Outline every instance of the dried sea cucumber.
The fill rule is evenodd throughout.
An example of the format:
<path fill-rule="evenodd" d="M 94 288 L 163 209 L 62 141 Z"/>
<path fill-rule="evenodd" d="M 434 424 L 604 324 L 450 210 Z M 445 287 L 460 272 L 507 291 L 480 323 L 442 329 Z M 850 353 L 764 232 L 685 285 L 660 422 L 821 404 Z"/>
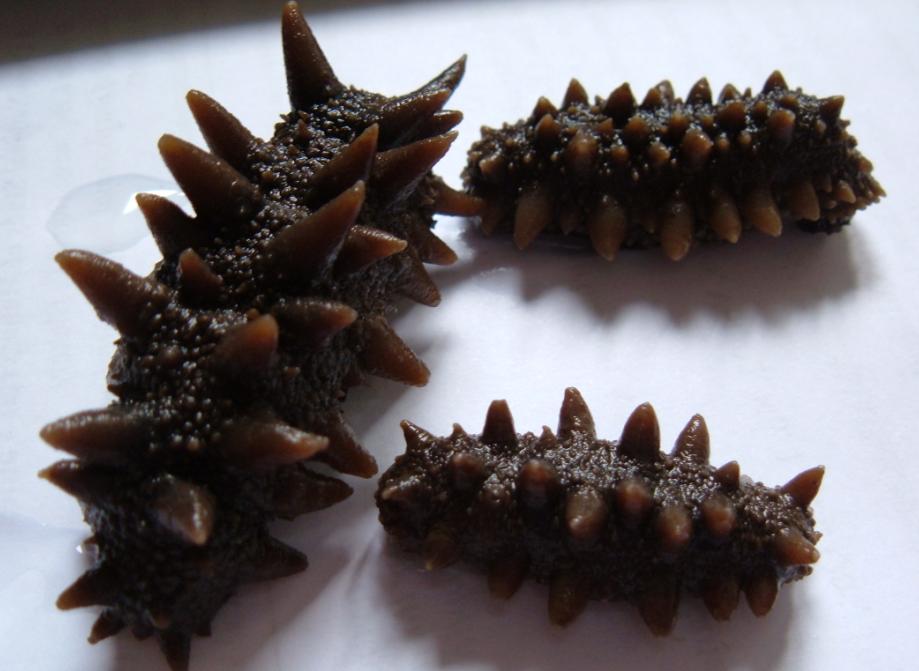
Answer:
<path fill-rule="evenodd" d="M 517 433 L 506 401 L 492 402 L 481 435 L 470 436 L 457 424 L 449 437 L 438 438 L 406 420 L 402 424 L 408 448 L 382 476 L 376 496 L 382 525 L 408 549 L 421 552 L 429 571 L 462 559 L 487 570 L 491 593 L 504 598 L 512 596 L 527 575 L 549 585 L 548 617 L 561 626 L 577 618 L 589 599 L 627 599 L 634 602 L 654 635 L 667 635 L 674 625 L 681 590 L 701 596 L 715 620 L 727 620 L 735 609 L 742 589 L 754 614 L 763 616 L 771 609 L 780 585 L 809 575 L 819 555 L 810 503 L 819 491 L 824 467 L 807 469 L 780 488 L 770 488 L 741 475 L 736 461 L 717 468 L 709 465 L 709 434 L 703 417 L 695 415 L 680 434 L 671 454 L 660 452 L 659 426 L 652 406 L 641 404 L 626 422 L 619 442 L 597 439 L 590 411 L 576 388 L 565 391 L 556 435 L 546 426 L 541 435 Z"/>
<path fill-rule="evenodd" d="M 452 263 L 456 254 L 430 230 L 434 211 L 463 211 L 476 201 L 447 188 L 429 169 L 447 152 L 462 114 L 441 109 L 465 72 L 462 58 L 418 91 L 393 99 L 340 84 L 294 2 L 286 5 L 281 28 L 292 112 L 283 116 L 270 141 L 257 138 L 220 105 L 200 92 L 190 91 L 187 100 L 213 155 L 167 134 L 159 141 L 160 154 L 195 208 L 195 218 L 158 196 L 143 194 L 137 199 L 163 257 L 149 277 L 140 277 L 109 260 L 84 251 L 64 250 L 56 259 L 103 319 L 120 331 L 107 382 L 116 399 L 107 408 L 81 412 L 49 424 L 40 433 L 48 443 L 77 457 L 50 465 L 41 475 L 79 500 L 93 536 L 86 543 L 95 556 L 94 565 L 58 598 L 58 607 L 104 606 L 88 640 L 94 643 L 128 627 L 138 639 L 155 635 L 173 670 L 187 669 L 192 635 L 208 635 L 212 617 L 240 583 L 288 576 L 307 567 L 304 554 L 271 538 L 266 523 L 325 508 L 350 495 L 351 487 L 308 466 L 318 460 L 343 473 L 367 477 L 377 472 L 376 461 L 359 444 L 340 412 L 347 389 L 369 373 L 420 386 L 428 380 L 428 369 L 389 327 L 385 315 L 402 295 L 435 306 L 440 296 L 422 263 Z"/>
<path fill-rule="evenodd" d="M 675 97 L 669 80 L 652 87 L 639 105 L 626 82 L 592 104 L 583 86 L 573 78 L 559 110 L 543 96 L 529 118 L 495 129 L 483 127 L 482 138 L 471 147 L 463 177 L 468 193 L 485 200 L 481 224 L 484 234 L 510 230 L 519 249 L 527 248 L 543 231 L 588 237 L 598 254 L 611 261 L 620 249 L 659 246 L 669 259 L 681 260 L 694 244 L 715 240 L 737 242 L 746 227 L 779 237 L 784 223 L 796 222 L 804 231 L 833 233 L 849 222 L 855 211 L 877 201 L 885 192 L 871 174 L 872 165 L 856 148 L 856 139 L 845 130 L 850 122 L 840 119 L 843 96 L 819 98 L 789 88 L 778 70 L 768 78 L 761 93 L 741 92 L 727 83 L 715 103 L 705 77 L 693 85 L 685 101 Z"/>

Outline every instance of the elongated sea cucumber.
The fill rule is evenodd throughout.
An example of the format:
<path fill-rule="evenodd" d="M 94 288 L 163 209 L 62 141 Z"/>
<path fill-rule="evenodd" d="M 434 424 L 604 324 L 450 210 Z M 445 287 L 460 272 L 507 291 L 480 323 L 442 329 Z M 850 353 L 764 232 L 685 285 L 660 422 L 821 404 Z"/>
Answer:
<path fill-rule="evenodd" d="M 703 417 L 695 415 L 680 434 L 670 454 L 660 452 L 659 426 L 652 406 L 641 404 L 627 420 L 619 441 L 598 440 L 590 411 L 576 388 L 565 392 L 556 434 L 545 426 L 541 434 L 516 434 L 507 402 L 492 402 L 481 435 L 469 435 L 457 424 L 449 437 L 438 438 L 408 421 L 402 423 L 408 448 L 381 477 L 377 495 L 381 524 L 409 550 L 422 552 L 427 569 L 441 568 L 461 558 L 486 570 L 491 592 L 508 599 L 527 576 L 549 585 L 548 617 L 563 626 L 578 616 L 589 599 L 626 599 L 635 603 L 648 627 L 655 635 L 667 635 L 674 625 L 681 591 L 701 596 L 715 620 L 727 620 L 744 592 L 752 612 L 762 616 L 771 609 L 780 585 L 807 576 L 819 556 L 811 504 L 822 482 L 823 466 L 803 471 L 781 488 L 770 488 L 741 475 L 736 461 L 717 468 L 709 465 L 709 434 Z"/>
<path fill-rule="evenodd" d="M 511 231 L 517 247 L 526 249 L 543 231 L 588 237 L 597 253 L 611 261 L 620 249 L 660 246 L 667 258 L 681 260 L 694 244 L 714 240 L 737 242 L 746 227 L 773 236 L 781 235 L 783 223 L 796 222 L 804 231 L 832 233 L 849 222 L 855 211 L 877 201 L 885 192 L 871 174 L 873 165 L 856 149 L 856 139 L 846 131 L 850 122 L 840 119 L 843 97 L 818 98 L 790 88 L 777 70 L 757 95 L 726 85 L 714 103 L 708 81 L 702 78 L 691 89 L 685 101 L 675 97 L 669 80 L 652 87 L 639 105 L 626 82 L 592 104 L 582 85 L 573 78 L 559 109 L 542 97 L 529 117 L 498 129 L 482 128 L 482 138 L 470 148 L 464 179 L 468 193 L 485 200 L 481 223 L 482 232 Z"/>
<path fill-rule="evenodd" d="M 350 486 L 308 467 L 318 459 L 340 472 L 368 478 L 378 470 L 374 459 L 359 444 L 340 412 L 347 389 L 369 373 L 420 386 L 428 380 L 428 369 L 389 327 L 385 315 L 401 295 L 435 306 L 440 296 L 422 263 L 453 263 L 456 254 L 431 231 L 433 212 L 467 211 L 476 201 L 447 188 L 429 169 L 447 152 L 462 114 L 441 109 L 464 74 L 464 57 L 417 91 L 394 99 L 340 84 L 294 2 L 283 13 L 282 34 L 292 112 L 285 115 L 268 142 L 257 138 L 210 97 L 192 90 L 187 100 L 213 155 L 167 134 L 158 143 L 164 160 L 194 207 L 195 218 L 161 197 L 143 194 L 137 199 L 163 256 L 150 277 L 140 277 L 111 261 L 84 251 L 62 251 L 56 258 L 102 318 L 121 333 L 107 379 L 116 400 L 104 409 L 81 412 L 49 424 L 40 433 L 48 443 L 77 457 L 50 465 L 41 475 L 79 500 L 92 533 L 93 566 L 58 598 L 58 607 L 104 606 L 88 640 L 95 643 L 127 627 L 140 639 L 154 634 L 173 670 L 187 669 L 192 634 L 208 635 L 213 616 L 241 583 L 291 575 L 306 568 L 306 556 L 270 537 L 267 522 L 324 508 L 350 495 Z"/>

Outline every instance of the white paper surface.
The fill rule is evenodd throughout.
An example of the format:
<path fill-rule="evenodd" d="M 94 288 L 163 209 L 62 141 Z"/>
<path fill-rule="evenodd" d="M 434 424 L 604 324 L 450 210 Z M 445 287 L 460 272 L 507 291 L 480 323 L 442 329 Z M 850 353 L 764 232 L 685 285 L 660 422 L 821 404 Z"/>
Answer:
<path fill-rule="evenodd" d="M 626 79 L 638 92 L 667 76 L 683 94 L 703 74 L 717 91 L 727 81 L 756 88 L 774 67 L 810 93 L 846 95 L 845 115 L 890 196 L 859 215 L 844 234 L 821 238 L 792 233 L 776 241 L 749 235 L 736 246 L 695 250 L 679 265 L 650 252 L 624 254 L 610 266 L 589 253 L 543 245 L 519 254 L 507 240 L 483 240 L 460 219 L 442 218 L 437 230 L 461 255 L 459 264 L 435 272 L 444 300 L 437 309 L 406 305 L 396 328 L 425 359 L 434 374 L 426 389 L 409 389 L 377 379 L 351 396 L 345 412 L 384 469 L 404 447 L 398 423 L 404 417 L 442 435 L 455 420 L 476 431 L 492 398 L 508 398 L 520 431 L 554 424 L 565 386 L 578 385 L 594 412 L 600 434 L 614 439 L 634 405 L 652 400 L 669 443 L 694 412 L 707 416 L 714 462 L 738 459 L 744 472 L 771 485 L 817 463 L 828 467 L 815 507 L 823 555 L 812 577 L 783 591 L 772 614 L 758 621 L 742 606 L 727 625 L 713 622 L 697 599 L 685 599 L 673 636 L 654 640 L 630 606 L 593 603 L 577 623 L 562 631 L 547 624 L 544 587 L 528 584 L 507 604 L 489 598 L 483 577 L 458 566 L 432 575 L 386 543 L 372 500 L 375 482 L 354 482 L 354 497 L 332 509 L 277 527 L 278 536 L 307 552 L 312 566 L 300 576 L 241 590 L 216 617 L 213 637 L 193 642 L 193 670 L 432 669 L 507 671 L 564 669 L 912 669 L 919 651 L 916 640 L 919 477 L 914 439 L 919 388 L 916 191 L 919 7 L 913 2 L 633 2 L 456 2 L 379 5 L 317 15 L 311 24 L 342 81 L 395 94 L 420 85 L 464 52 L 469 54 L 468 75 L 450 105 L 466 114 L 458 142 L 436 170 L 455 186 L 477 128 L 526 116 L 540 94 L 559 100 L 572 74 L 592 93 L 607 93 Z M 190 87 L 208 91 L 263 136 L 286 105 L 278 23 L 274 20 L 0 64 L 0 198 L 3 373 L 0 382 L 3 442 L 0 452 L 0 668 L 18 669 L 166 669 L 155 644 L 122 635 L 93 647 L 85 643 L 93 611 L 58 612 L 53 599 L 82 571 L 84 560 L 74 549 L 87 534 L 75 502 L 34 475 L 59 456 L 37 439 L 40 426 L 67 413 L 107 404 L 104 376 L 115 333 L 99 321 L 51 258 L 62 247 L 47 226 L 52 212 L 73 189 L 129 174 L 170 183 L 154 144 L 162 131 L 201 141 L 182 98 Z M 75 215 L 70 237 L 145 274 L 157 257 L 150 237 L 112 236 L 106 227 Z M 110 226 L 133 226 L 114 203 Z"/>

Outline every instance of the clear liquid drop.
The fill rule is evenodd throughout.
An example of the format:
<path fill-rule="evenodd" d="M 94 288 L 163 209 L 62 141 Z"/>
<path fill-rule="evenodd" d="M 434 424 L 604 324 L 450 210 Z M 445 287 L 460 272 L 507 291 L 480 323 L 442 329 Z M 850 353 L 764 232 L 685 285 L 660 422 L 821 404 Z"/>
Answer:
<path fill-rule="evenodd" d="M 162 179 L 142 175 L 126 174 L 113 176 L 79 186 L 65 194 L 48 219 L 47 229 L 62 247 L 84 249 L 103 254 L 109 254 L 130 248 L 150 234 L 135 199 L 137 193 L 151 193 L 168 198 L 189 211 L 188 201 L 175 183 Z"/>

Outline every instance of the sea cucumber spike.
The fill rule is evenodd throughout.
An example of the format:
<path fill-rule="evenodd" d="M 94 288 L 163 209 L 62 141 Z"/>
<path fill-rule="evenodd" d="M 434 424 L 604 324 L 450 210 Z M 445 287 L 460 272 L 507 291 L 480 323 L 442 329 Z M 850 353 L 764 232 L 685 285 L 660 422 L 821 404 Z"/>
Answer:
<path fill-rule="evenodd" d="M 335 75 L 313 34 L 303 17 L 296 2 L 287 2 L 282 15 L 282 36 L 284 57 L 290 101 L 293 109 L 304 110 L 314 104 L 324 102 L 344 88 Z"/>
<path fill-rule="evenodd" d="M 701 77 L 691 88 L 685 101 L 690 104 L 712 104 L 712 94 L 710 85 L 706 77 Z"/>
<path fill-rule="evenodd" d="M 648 403 L 644 403 L 636 408 L 625 423 L 618 446 L 620 454 L 641 461 L 652 462 L 658 459 L 660 446 L 660 431 L 658 421 L 653 407 Z"/>
<path fill-rule="evenodd" d="M 275 307 L 272 312 L 283 328 L 295 333 L 297 338 L 311 347 L 319 347 L 326 343 L 330 337 L 354 323 L 358 316 L 357 311 L 345 304 L 326 300 L 303 298 L 296 298 Z"/>
<path fill-rule="evenodd" d="M 601 535 L 609 515 L 609 508 L 598 491 L 592 487 L 585 487 L 574 492 L 568 496 L 565 508 L 565 522 L 568 533 L 576 540 L 587 542 L 596 541 Z"/>
<path fill-rule="evenodd" d="M 423 553 L 426 570 L 431 571 L 447 567 L 459 559 L 460 553 L 459 544 L 450 530 L 442 526 L 435 526 L 428 534 L 424 541 Z"/>
<path fill-rule="evenodd" d="M 454 423 L 452 432 L 450 435 L 450 439 L 455 441 L 461 439 L 469 437 L 467 433 L 463 427 L 458 423 Z"/>
<path fill-rule="evenodd" d="M 733 244 L 739 240 L 742 232 L 742 223 L 739 210 L 733 197 L 724 189 L 720 187 L 713 187 L 710 198 L 709 225 L 719 238 Z"/>
<path fill-rule="evenodd" d="M 372 166 L 377 152 L 379 129 L 378 124 L 372 124 L 337 154 L 310 179 L 306 203 L 311 207 L 318 207 L 344 192 L 359 181 L 365 182 L 369 179 Z"/>
<path fill-rule="evenodd" d="M 481 436 L 482 441 L 489 444 L 501 445 L 512 448 L 517 447 L 517 441 L 512 414 L 506 401 L 502 400 L 495 400 L 490 404 Z"/>
<path fill-rule="evenodd" d="M 161 525 L 188 543 L 199 547 L 205 545 L 211 537 L 216 516 L 216 502 L 213 496 L 204 488 L 168 475 L 159 478 L 155 485 L 156 494 L 151 507 L 154 516 Z"/>
<path fill-rule="evenodd" d="M 700 505 L 702 520 L 709 533 L 717 539 L 726 539 L 734 529 L 736 525 L 737 511 L 730 499 L 721 492 L 712 492 Z"/>
<path fill-rule="evenodd" d="M 788 494 L 800 507 L 807 508 L 816 496 L 820 489 L 825 471 L 824 466 L 818 466 L 801 472 L 780 488 L 783 493 Z"/>
<path fill-rule="evenodd" d="M 336 272 L 344 275 L 353 273 L 364 268 L 374 262 L 405 250 L 408 243 L 404 240 L 379 229 L 356 225 L 349 229 L 334 266 Z"/>
<path fill-rule="evenodd" d="M 262 315 L 253 320 L 235 327 L 225 334 L 215 348 L 212 360 L 216 369 L 228 376 L 234 377 L 259 373 L 268 368 L 273 361 L 278 348 L 279 336 L 279 327 L 274 317 L 270 315 Z"/>
<path fill-rule="evenodd" d="M 821 555 L 814 545 L 799 531 L 795 529 L 782 529 L 776 535 L 773 548 L 777 560 L 784 566 L 791 566 L 816 563 Z"/>
<path fill-rule="evenodd" d="M 393 99 L 386 103 L 380 110 L 377 122 L 380 128 L 380 141 L 382 145 L 387 147 L 400 144 L 412 135 L 416 127 L 430 118 L 441 109 L 450 97 L 453 91 L 447 88 L 433 91 L 415 92 L 402 97 Z"/>
<path fill-rule="evenodd" d="M 353 492 L 352 488 L 343 481 L 316 473 L 299 465 L 277 470 L 275 477 L 275 490 L 271 500 L 271 505 L 275 513 L 282 519 L 292 520 L 303 514 L 327 508 L 349 497 Z"/>
<path fill-rule="evenodd" d="M 714 143 L 705 132 L 699 129 L 690 128 L 683 136 L 680 146 L 680 155 L 683 163 L 689 170 L 696 171 L 702 169 L 710 159 Z"/>
<path fill-rule="evenodd" d="M 561 571 L 553 577 L 549 583 L 548 612 L 550 620 L 553 624 L 564 627 L 574 621 L 585 610 L 590 594 L 589 587 L 583 577 L 572 571 Z"/>
<path fill-rule="evenodd" d="M 437 112 L 427 119 L 420 121 L 414 128 L 412 132 L 412 136 L 417 139 L 422 139 L 437 135 L 445 134 L 461 123 L 464 117 L 461 111 L 454 110 L 447 110 Z"/>
<path fill-rule="evenodd" d="M 186 101 L 198 126 L 208 146 L 213 153 L 224 160 L 237 170 L 246 170 L 248 157 L 257 139 L 239 120 L 215 100 L 202 92 L 192 89 L 186 95 Z"/>
<path fill-rule="evenodd" d="M 604 106 L 604 112 L 612 118 L 616 125 L 620 125 L 630 118 L 635 111 L 636 101 L 634 96 L 628 83 L 624 83 L 612 91 L 608 97 Z"/>
<path fill-rule="evenodd" d="M 163 197 L 147 193 L 138 193 L 135 199 L 144 217 L 154 239 L 162 255 L 168 259 L 174 258 L 185 249 L 202 246 L 208 241 L 208 237 L 200 227 L 200 223 L 186 213 L 176 204 Z"/>
<path fill-rule="evenodd" d="M 692 519 L 687 509 L 681 504 L 668 504 L 662 508 L 655 521 L 655 528 L 659 538 L 661 550 L 666 553 L 675 554 L 684 550 L 691 540 L 693 528 Z"/>
<path fill-rule="evenodd" d="M 745 219 L 755 228 L 761 232 L 772 237 L 777 237 L 781 235 L 783 226 L 782 219 L 769 187 L 765 185 L 760 185 L 752 188 L 741 203 L 742 212 Z"/>
<path fill-rule="evenodd" d="M 437 439 L 434 436 L 419 426 L 407 420 L 403 420 L 400 424 L 405 438 L 408 450 L 413 451 L 418 451 L 426 449 L 432 443 Z"/>
<path fill-rule="evenodd" d="M 775 570 L 770 567 L 763 567 L 754 573 L 748 580 L 744 587 L 744 591 L 751 611 L 756 617 L 762 617 L 770 611 L 777 597 L 779 585 Z"/>
<path fill-rule="evenodd" d="M 774 70 L 767 78 L 762 89 L 762 93 L 769 93 L 773 91 L 783 91 L 788 90 L 788 86 L 782 74 L 779 70 Z"/>
<path fill-rule="evenodd" d="M 70 610 L 76 608 L 97 605 L 107 606 L 113 603 L 118 594 L 119 585 L 117 573 L 109 565 L 103 564 L 98 567 L 88 570 L 60 594 L 56 603 L 57 607 L 63 610 Z"/>
<path fill-rule="evenodd" d="M 651 633 L 656 636 L 667 636 L 672 630 L 675 623 L 679 602 L 679 586 L 671 571 L 664 569 L 659 569 L 652 574 L 648 581 L 649 585 L 646 591 L 638 596 L 638 607 L 640 614 Z"/>
<path fill-rule="evenodd" d="M 519 198 L 515 215 L 513 238 L 518 249 L 522 250 L 529 246 L 538 236 L 540 232 L 551 223 L 553 207 L 550 193 L 547 187 L 538 185 L 525 191 Z"/>
<path fill-rule="evenodd" d="M 458 135 L 454 130 L 449 133 L 417 141 L 410 144 L 378 153 L 371 172 L 370 186 L 379 194 L 387 198 L 390 203 L 399 201 L 412 191 L 417 184 L 446 153 Z"/>
<path fill-rule="evenodd" d="M 488 571 L 488 585 L 490 593 L 497 598 L 509 599 L 516 593 L 526 576 L 529 568 L 529 559 L 524 555 L 515 553 L 497 559 L 491 562 Z"/>
<path fill-rule="evenodd" d="M 714 478 L 725 491 L 734 491 L 739 488 L 740 480 L 740 468 L 738 462 L 734 461 L 730 461 L 717 469 L 713 475 Z"/>
<path fill-rule="evenodd" d="M 838 120 L 845 101 L 844 96 L 836 95 L 827 98 L 822 101 L 819 108 L 820 116 L 828 123 L 834 123 Z"/>
<path fill-rule="evenodd" d="M 451 265 L 456 262 L 458 258 L 455 252 L 441 239 L 430 231 L 422 230 L 415 238 L 414 245 L 420 259 L 425 263 L 444 266 Z M 477 210 L 482 201 L 472 198 L 468 198 L 463 194 L 456 192 L 462 199 L 468 201 L 462 206 L 466 209 L 473 208 Z M 435 203 L 435 212 L 446 213 L 442 210 L 437 209 L 437 203 Z"/>
<path fill-rule="evenodd" d="M 674 100 L 674 92 L 671 83 L 667 80 L 663 80 L 656 85 L 651 87 L 646 94 L 640 106 L 644 110 L 653 110 L 665 106 Z"/>
<path fill-rule="evenodd" d="M 361 361 L 364 368 L 369 373 L 415 386 L 423 386 L 429 378 L 429 372 L 427 368 L 412 351 L 395 333 L 383 317 L 363 321 L 362 326 L 365 336 L 364 348 L 361 354 Z"/>
<path fill-rule="evenodd" d="M 667 139 L 674 144 L 683 139 L 683 138 L 690 126 L 691 122 L 691 118 L 681 109 L 677 107 L 670 115 L 664 130 Z"/>
<path fill-rule="evenodd" d="M 532 115 L 537 121 L 547 115 L 553 117 L 558 114 L 558 110 L 552 102 L 547 98 L 541 95 L 538 99 L 533 111 Z"/>
<path fill-rule="evenodd" d="M 588 94 L 581 83 L 576 78 L 572 78 L 570 81 L 563 98 L 562 108 L 566 108 L 576 104 L 587 104 L 589 100 Z"/>
<path fill-rule="evenodd" d="M 580 433 L 590 439 L 596 439 L 595 426 L 593 418 L 587 405 L 579 391 L 573 387 L 569 387 L 565 391 L 559 415 L 558 430 L 558 438 L 564 441 Z"/>
<path fill-rule="evenodd" d="M 741 92 L 732 84 L 727 82 L 722 89 L 718 97 L 718 102 L 723 103 L 741 98 Z"/>
<path fill-rule="evenodd" d="M 114 609 L 106 608 L 95 621 L 88 639 L 89 644 L 93 644 L 117 634 L 124 628 L 125 624 L 124 620 L 120 617 Z"/>
<path fill-rule="evenodd" d="M 223 286 L 223 281 L 193 249 L 189 248 L 182 252 L 178 257 L 177 272 L 177 278 L 181 295 L 189 304 L 209 304 L 218 300 Z"/>
<path fill-rule="evenodd" d="M 469 491 L 478 487 L 486 477 L 485 463 L 479 456 L 466 452 L 456 452 L 449 462 L 453 486 L 460 491 Z"/>
<path fill-rule="evenodd" d="M 378 467 L 374 458 L 358 441 L 352 429 L 345 421 L 341 414 L 337 412 L 331 412 L 323 420 L 317 420 L 317 429 L 330 440 L 328 448 L 318 454 L 318 459 L 326 463 L 339 472 L 364 478 L 369 478 L 377 473 Z"/>
<path fill-rule="evenodd" d="M 663 212 L 660 230 L 661 248 L 665 256 L 673 261 L 682 260 L 688 253 L 692 245 L 692 235 L 694 224 L 694 217 L 688 204 L 682 200 L 673 200 L 666 205 Z"/>
<path fill-rule="evenodd" d="M 543 459 L 534 458 L 527 461 L 521 466 L 518 478 L 519 493 L 524 504 L 533 509 L 538 509 L 546 507 L 558 496 L 560 485 L 558 474 L 553 466 Z"/>
<path fill-rule="evenodd" d="M 599 145 L 595 136 L 591 133 L 583 129 L 578 129 L 565 148 L 565 162 L 572 175 L 587 178 L 591 173 L 599 149 Z"/>
<path fill-rule="evenodd" d="M 718 125 L 729 132 L 735 132 L 744 128 L 747 124 L 746 111 L 746 107 L 743 101 L 739 100 L 734 100 L 722 105 L 718 111 L 715 118 Z"/>
<path fill-rule="evenodd" d="M 123 409 L 114 407 L 104 409 L 79 412 L 46 425 L 40 432 L 41 438 L 50 445 L 86 461 L 105 463 L 122 463 L 136 458 L 147 444 L 148 427 L 142 419 Z"/>
<path fill-rule="evenodd" d="M 782 149 L 788 147 L 791 143 L 794 137 L 796 122 L 796 116 L 794 112 L 786 109 L 777 109 L 769 114 L 766 124 L 769 133 L 776 147 Z"/>
<path fill-rule="evenodd" d="M 607 194 L 603 194 L 598 203 L 588 216 L 586 226 L 593 247 L 601 257 L 608 261 L 614 260 L 625 239 L 628 226 L 628 221 L 626 212 L 614 198 Z M 568 232 L 574 229 L 574 225 Z"/>
<path fill-rule="evenodd" d="M 789 210 L 794 218 L 809 221 L 816 221 L 820 219 L 821 207 L 817 194 L 811 181 L 805 178 L 790 183 L 786 190 L 786 202 Z"/>
<path fill-rule="evenodd" d="M 434 206 L 436 213 L 461 216 L 476 216 L 481 214 L 484 203 L 481 199 L 455 190 L 441 182 L 437 187 Z M 439 265 L 449 265 L 455 262 L 456 258 L 455 252 L 448 248 L 449 254 L 441 248 L 438 250 L 434 249 L 426 250 L 431 259 L 421 256 L 425 261 Z M 441 240 L 440 245 L 446 246 Z"/>
<path fill-rule="evenodd" d="M 844 180 L 840 180 L 833 189 L 833 194 L 836 199 L 847 204 L 852 204 L 856 203 L 857 198 L 851 186 Z"/>
<path fill-rule="evenodd" d="M 187 671 L 189 667 L 190 655 L 190 636 L 173 631 L 169 630 L 165 631 L 158 631 L 156 634 L 157 641 L 162 652 L 169 666 L 171 671 Z"/>
<path fill-rule="evenodd" d="M 683 457 L 696 460 L 702 463 L 708 463 L 710 454 L 710 437 L 706 422 L 700 414 L 694 414 L 679 435 L 672 451 L 672 455 L 676 457 Z"/>
<path fill-rule="evenodd" d="M 79 460 L 61 460 L 47 467 L 38 473 L 39 477 L 45 479 L 72 496 L 83 502 L 92 503 L 103 501 L 109 497 L 114 485 L 119 484 L 120 479 L 118 472 L 105 466 Z"/>
<path fill-rule="evenodd" d="M 545 113 L 536 125 L 535 130 L 535 141 L 537 148 L 544 152 L 549 153 L 556 148 L 561 138 L 562 128 L 552 115 Z"/>
<path fill-rule="evenodd" d="M 398 287 L 398 293 L 420 304 L 432 307 L 438 306 L 442 298 L 439 290 L 427 271 L 417 253 L 413 248 L 408 254 L 409 258 L 408 269 L 402 282 Z"/>
<path fill-rule="evenodd" d="M 160 139 L 158 145 L 163 160 L 193 206 L 197 215 L 209 221 L 223 223 L 248 219 L 256 210 L 260 197 L 258 187 L 251 182 L 228 163 L 175 136 L 164 134 Z"/>
<path fill-rule="evenodd" d="M 348 231 L 356 220 L 364 204 L 366 191 L 364 182 L 358 182 L 316 211 L 284 229 L 268 242 L 265 248 L 265 267 L 280 280 L 293 284 L 303 280 L 304 276 L 317 273 L 334 261 Z"/>
<path fill-rule="evenodd" d="M 141 277 L 129 271 L 119 264 L 92 253 L 78 250 L 66 250 L 56 254 L 55 259 L 88 300 L 101 320 L 115 327 L 121 334 L 134 336 L 143 334 L 148 328 L 147 322 L 153 310 L 168 302 L 169 291 L 156 281 Z"/>
<path fill-rule="evenodd" d="M 648 147 L 645 154 L 651 167 L 655 169 L 659 169 L 667 165 L 670 161 L 672 155 L 670 149 L 665 146 L 661 141 L 653 141 Z"/>
<path fill-rule="evenodd" d="M 637 114 L 628 119 L 623 130 L 623 136 L 626 142 L 631 146 L 636 148 L 645 144 L 649 137 L 651 132 L 651 128 L 647 120 L 642 116 Z"/>
<path fill-rule="evenodd" d="M 278 466 L 310 459 L 329 447 L 329 438 L 303 431 L 278 420 L 248 418 L 238 420 L 229 428 L 223 441 L 220 446 L 222 453 L 233 462 L 241 466 L 256 469 L 274 470 Z"/>
<path fill-rule="evenodd" d="M 563 235 L 568 235 L 579 227 L 584 220 L 583 214 L 580 207 L 575 204 L 568 204 L 562 203 L 557 218 L 558 225 Z"/>
<path fill-rule="evenodd" d="M 623 479 L 615 488 L 614 493 L 616 503 L 623 522 L 627 527 L 634 528 L 641 524 L 653 506 L 653 499 L 650 491 L 645 483 L 637 477 Z"/>
<path fill-rule="evenodd" d="M 426 92 L 447 89 L 451 91 L 455 91 L 464 76 L 467 60 L 467 55 L 465 54 L 458 59 L 439 74 L 434 77 L 427 83 L 418 89 L 418 92 Z"/>
<path fill-rule="evenodd" d="M 702 593 L 703 601 L 715 621 L 728 621 L 739 603 L 740 591 L 740 585 L 736 577 L 730 573 L 725 575 L 716 576 L 706 584 Z"/>
<path fill-rule="evenodd" d="M 289 576 L 303 571 L 309 566 L 306 556 L 301 552 L 269 536 L 264 541 L 257 554 L 253 559 L 248 571 L 247 582 L 260 582 Z"/>

